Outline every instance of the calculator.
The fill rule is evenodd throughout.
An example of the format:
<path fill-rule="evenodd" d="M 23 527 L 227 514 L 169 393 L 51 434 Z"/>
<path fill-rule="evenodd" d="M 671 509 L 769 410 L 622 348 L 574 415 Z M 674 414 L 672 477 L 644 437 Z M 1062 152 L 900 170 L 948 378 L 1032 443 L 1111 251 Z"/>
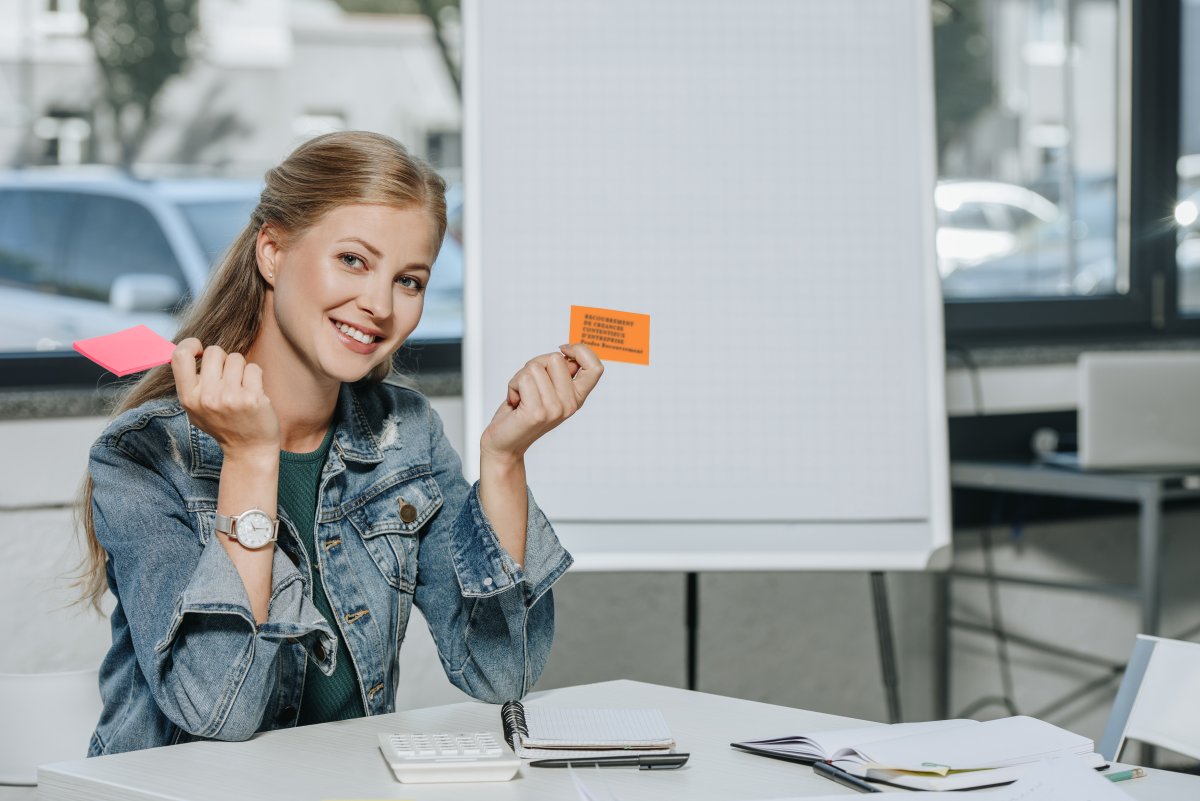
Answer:
<path fill-rule="evenodd" d="M 399 782 L 408 783 L 506 781 L 514 777 L 520 765 L 520 758 L 492 732 L 440 733 L 382 733 L 378 735 L 379 749 Z"/>

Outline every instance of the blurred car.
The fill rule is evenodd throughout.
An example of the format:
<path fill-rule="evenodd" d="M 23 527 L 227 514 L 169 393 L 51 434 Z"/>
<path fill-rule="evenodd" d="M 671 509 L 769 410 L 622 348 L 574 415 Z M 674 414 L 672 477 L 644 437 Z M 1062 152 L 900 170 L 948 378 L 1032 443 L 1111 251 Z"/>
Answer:
<path fill-rule="evenodd" d="M 1043 219 L 1021 231 L 1011 250 L 945 276 L 942 281 L 944 297 L 963 299 L 1096 295 L 1115 291 L 1116 271 L 1116 240 L 1115 233 L 1116 203 L 1115 180 L 1110 174 L 1076 179 L 1070 213 L 1060 212 L 1052 219 Z"/>
<path fill-rule="evenodd" d="M 944 277 L 964 268 L 969 268 L 1014 252 L 1020 248 L 1022 239 L 1028 232 L 1058 219 L 1058 209 L 1055 204 L 1035 191 L 1008 183 L 978 180 L 940 180 L 935 189 L 935 204 L 937 212 L 936 246 L 940 273 Z"/>
<path fill-rule="evenodd" d="M 70 349 L 73 340 L 105 334 L 142 323 L 169 338 L 177 327 L 174 314 L 205 285 L 214 256 L 236 237 L 258 199 L 257 183 L 207 179 L 162 188 L 101 169 L 72 171 L 19 171 L 0 175 L 0 350 L 15 351 Z"/>
<path fill-rule="evenodd" d="M 0 174 L 0 350 L 17 351 L 69 349 L 73 341 L 144 324 L 170 338 L 176 329 L 178 311 L 204 287 L 211 269 L 246 224 L 262 190 L 260 182 L 225 179 L 182 179 L 139 181 L 106 169 L 63 171 L 27 170 Z M 448 235 L 427 287 L 426 310 L 411 340 L 460 340 L 462 331 L 462 252 L 459 240 Z M 461 217 L 461 191 L 451 209 Z"/>

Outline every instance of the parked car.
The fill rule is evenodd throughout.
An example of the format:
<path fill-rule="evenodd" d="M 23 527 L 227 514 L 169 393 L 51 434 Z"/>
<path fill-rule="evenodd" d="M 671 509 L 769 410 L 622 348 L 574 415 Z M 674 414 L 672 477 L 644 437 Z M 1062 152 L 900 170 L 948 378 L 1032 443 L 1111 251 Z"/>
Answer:
<path fill-rule="evenodd" d="M 1036 220 L 1010 233 L 1011 240 L 994 254 L 969 264 L 963 263 L 943 275 L 943 293 L 948 299 L 1094 295 L 1115 291 L 1116 271 L 1115 225 L 1116 209 L 1115 179 L 1110 174 L 1080 178 L 1076 181 L 1070 210 L 1060 209 L 1042 194 L 1024 190 L 1041 199 L 1029 203 L 1030 214 L 1037 208 Z M 1045 204 L 1055 207 L 1053 215 Z"/>
<path fill-rule="evenodd" d="M 945 277 L 960 269 L 972 267 L 1012 253 L 1020 248 L 1022 237 L 1030 231 L 1058 219 L 1058 207 L 1045 197 L 1027 188 L 1007 183 L 977 180 L 946 180 L 938 182 L 935 191 L 935 203 L 938 219 L 936 245 L 940 274 Z"/>
<path fill-rule="evenodd" d="M 262 189 L 259 182 L 224 179 L 181 179 L 142 182 L 106 169 L 70 171 L 27 170 L 0 174 L 0 350 L 17 351 L 70 349 L 72 341 L 108 333 L 142 323 L 170 338 L 176 329 L 178 311 L 203 288 L 213 265 L 245 225 Z M 462 330 L 462 258 L 460 241 L 449 236 L 431 276 L 422 323 L 410 340 L 460 339 Z M 461 192 L 451 209 L 461 216 Z"/>

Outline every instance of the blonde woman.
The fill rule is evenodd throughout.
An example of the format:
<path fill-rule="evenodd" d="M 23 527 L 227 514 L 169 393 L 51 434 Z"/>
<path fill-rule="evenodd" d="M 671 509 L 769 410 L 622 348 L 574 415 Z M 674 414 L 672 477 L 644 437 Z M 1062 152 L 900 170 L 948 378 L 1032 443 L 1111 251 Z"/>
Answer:
<path fill-rule="evenodd" d="M 255 732 L 393 711 L 398 681 L 398 653 L 414 602 L 427 618 L 447 676 L 457 687 L 484 701 L 500 702 L 524 695 L 542 671 L 554 633 L 551 586 L 572 562 L 526 488 L 523 455 L 536 440 L 576 411 L 600 378 L 603 365 L 585 345 L 570 345 L 531 360 L 509 381 L 506 397 L 480 439 L 480 481 L 469 487 L 436 413 L 421 394 L 387 382 L 392 356 L 418 324 L 427 280 L 446 227 L 443 181 L 390 137 L 353 131 L 310 140 L 269 173 L 259 205 L 183 324 L 171 364 L 152 371 L 133 387 L 115 418 L 92 447 L 81 512 L 90 550 L 88 593 L 94 602 L 108 587 L 118 600 L 111 617 L 113 644 L 100 670 L 104 707 L 88 754 L 108 754 L 202 738 L 243 741 Z"/>

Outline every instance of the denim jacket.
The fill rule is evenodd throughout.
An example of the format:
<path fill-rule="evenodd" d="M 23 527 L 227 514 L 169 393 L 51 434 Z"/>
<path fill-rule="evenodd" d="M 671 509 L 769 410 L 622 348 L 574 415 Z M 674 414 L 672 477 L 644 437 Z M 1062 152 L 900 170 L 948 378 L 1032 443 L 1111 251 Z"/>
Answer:
<path fill-rule="evenodd" d="M 326 621 L 311 602 L 310 565 L 293 524 L 282 514 L 274 556 L 268 621 L 256 625 L 242 580 L 213 531 L 223 453 L 213 438 L 191 425 L 176 399 L 156 400 L 119 415 L 90 449 L 95 531 L 108 556 L 106 582 L 118 601 L 111 617 L 113 643 L 100 669 L 103 710 L 89 748 L 90 757 L 197 739 L 245 740 L 257 732 L 294 726 L 308 669 L 333 674 L 337 638 L 344 638 L 368 715 L 393 712 L 399 676 L 398 653 L 414 601 L 427 619 L 446 674 L 454 685 L 480 700 L 497 703 L 523 696 L 538 678 L 549 654 L 553 632 L 552 585 L 572 562 L 530 494 L 524 564 L 517 564 L 500 544 L 443 431 L 440 419 L 420 393 L 391 383 L 342 386 L 334 419 L 335 433 L 320 479 L 316 525 L 318 576 L 323 582 L 336 620 Z"/>

